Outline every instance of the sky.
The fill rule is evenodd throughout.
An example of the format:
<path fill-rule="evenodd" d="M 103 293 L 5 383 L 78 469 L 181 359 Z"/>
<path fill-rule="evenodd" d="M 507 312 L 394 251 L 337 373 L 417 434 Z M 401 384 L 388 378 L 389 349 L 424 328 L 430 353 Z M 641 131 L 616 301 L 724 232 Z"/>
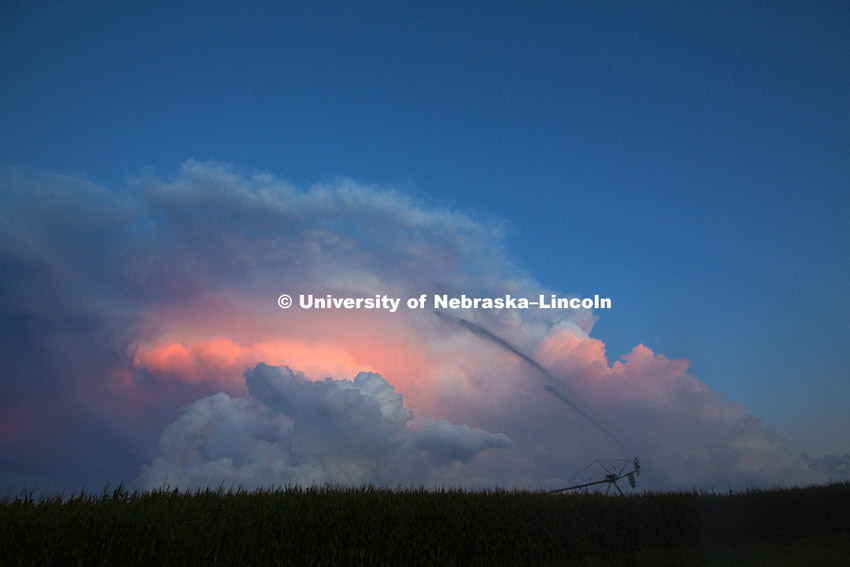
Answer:
<path fill-rule="evenodd" d="M 118 482 L 145 488 L 337 482 L 545 489 L 561 487 L 595 459 L 642 459 L 640 489 L 717 489 L 806 484 L 850 477 L 850 352 L 848 340 L 850 261 L 850 7 L 843 2 L 461 3 L 98 3 L 10 1 L 0 11 L 0 491 L 93 489 Z M 610 309 L 434 308 L 433 297 L 534 297 L 610 297 Z M 387 298 L 400 300 L 399 309 L 305 309 L 298 295 Z M 410 308 L 405 300 L 425 295 L 427 306 Z M 286 310 L 276 303 L 285 292 L 296 302 Z"/>

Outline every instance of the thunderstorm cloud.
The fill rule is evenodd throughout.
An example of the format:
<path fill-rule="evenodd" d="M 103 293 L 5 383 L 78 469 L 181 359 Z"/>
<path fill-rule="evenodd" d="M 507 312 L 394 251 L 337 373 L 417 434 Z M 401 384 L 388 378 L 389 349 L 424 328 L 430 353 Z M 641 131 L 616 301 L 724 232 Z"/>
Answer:
<path fill-rule="evenodd" d="M 4 171 L 0 175 L 0 394 L 0 487 L 17 487 L 23 479 L 52 487 L 102 485 L 104 480 L 137 479 L 142 486 L 265 485 L 292 482 L 405 483 L 556 488 L 594 458 L 641 458 L 642 486 L 649 488 L 733 488 L 804 483 L 847 477 L 846 458 L 811 459 L 792 455 L 772 430 L 688 372 L 688 360 L 669 359 L 641 344 L 612 363 L 601 340 L 591 337 L 596 315 L 587 309 L 452 310 L 450 318 L 427 309 L 361 310 L 278 308 L 278 295 L 411 298 L 427 293 L 486 297 L 570 294 L 568 273 L 560 290 L 545 289 L 506 254 L 501 225 L 419 202 L 401 192 L 341 179 L 299 190 L 267 173 L 247 175 L 221 163 L 186 162 L 172 179 L 144 176 L 110 189 L 77 177 Z"/>

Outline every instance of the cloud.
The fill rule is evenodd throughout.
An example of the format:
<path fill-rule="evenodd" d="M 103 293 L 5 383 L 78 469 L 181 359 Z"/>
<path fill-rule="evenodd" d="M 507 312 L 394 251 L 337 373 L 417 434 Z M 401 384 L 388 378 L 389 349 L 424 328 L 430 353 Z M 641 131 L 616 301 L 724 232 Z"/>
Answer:
<path fill-rule="evenodd" d="M 248 484 L 277 478 L 419 480 L 457 484 L 557 488 L 594 458 L 642 458 L 642 485 L 649 488 L 734 487 L 811 482 L 828 478 L 820 466 L 791 455 L 770 428 L 687 372 L 689 361 L 669 359 L 641 344 L 611 364 L 601 341 L 590 336 L 596 317 L 590 309 L 452 310 L 449 318 L 427 310 L 281 310 L 275 301 L 280 294 L 413 297 L 423 294 L 530 297 L 573 290 L 546 290 L 506 254 L 501 225 L 416 201 L 402 193 L 342 179 L 298 189 L 268 174 L 245 175 L 224 164 L 189 161 L 170 179 L 143 177 L 115 190 L 73 177 L 0 171 L 0 363 L 0 461 L 6 479 L 38 474 L 55 482 L 97 485 L 145 466 L 144 482 L 180 481 L 216 484 L 225 480 Z M 95 430 L 109 439 L 111 456 L 95 479 L 89 468 L 102 457 L 65 448 L 97 446 Z M 324 381 L 326 377 L 356 376 L 355 381 Z M 566 404 L 543 387 L 552 386 Z"/>
<path fill-rule="evenodd" d="M 804 461 L 814 470 L 825 475 L 829 481 L 845 481 L 850 479 L 850 455 L 845 455 L 841 456 L 835 455 L 829 455 L 819 458 L 813 458 L 803 454 Z"/>
<path fill-rule="evenodd" d="M 726 401 L 687 371 L 688 360 L 671 360 L 640 344 L 609 367 L 602 343 L 570 328 L 554 329 L 540 345 L 537 356 L 561 379 L 562 388 L 605 419 L 606 425 L 625 447 L 651 464 L 647 471 L 653 481 L 663 486 L 684 479 L 694 486 L 726 489 L 761 484 L 804 483 L 817 478 L 803 462 L 789 453 L 778 436 L 737 404 Z"/>
<path fill-rule="evenodd" d="M 485 431 L 464 425 L 456 426 L 444 420 L 429 421 L 420 427 L 413 437 L 413 446 L 431 458 L 436 464 L 443 466 L 455 462 L 465 463 L 469 461 L 482 451 L 492 447 L 506 448 L 510 446 L 510 440 L 504 435 L 492 435 Z"/>
<path fill-rule="evenodd" d="M 413 414 L 403 406 L 402 396 L 378 374 L 361 372 L 352 381 L 327 379 L 313 382 L 285 367 L 273 367 L 261 363 L 244 375 L 250 397 L 237 399 L 221 392 L 194 402 L 183 410 L 178 420 L 166 427 L 160 440 L 160 453 L 150 466 L 144 466 L 138 483 L 149 488 L 168 486 L 186 488 L 219 485 L 253 487 L 334 482 L 357 484 L 369 482 L 433 482 L 432 472 L 440 467 L 469 461 L 486 449 L 510 447 L 506 436 L 442 421 L 413 421 Z"/>

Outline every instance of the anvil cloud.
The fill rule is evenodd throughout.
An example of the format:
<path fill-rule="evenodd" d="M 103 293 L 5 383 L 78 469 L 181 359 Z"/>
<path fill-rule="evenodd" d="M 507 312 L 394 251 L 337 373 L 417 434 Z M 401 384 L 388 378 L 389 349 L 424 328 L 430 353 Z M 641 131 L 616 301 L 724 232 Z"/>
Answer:
<path fill-rule="evenodd" d="M 220 163 L 186 162 L 173 179 L 141 178 L 118 191 L 70 176 L 5 172 L 0 177 L 0 316 L 0 476 L 3 486 L 14 487 L 25 481 L 60 488 L 132 480 L 144 486 L 265 485 L 292 482 L 415 483 L 538 488 L 557 487 L 593 458 L 642 458 L 645 487 L 719 488 L 814 482 L 830 477 L 824 468 L 790 454 L 772 430 L 687 372 L 688 360 L 671 360 L 641 344 L 611 365 L 602 342 L 590 336 L 595 315 L 587 309 L 452 310 L 453 317 L 465 319 L 512 349 L 430 310 L 282 310 L 276 305 L 279 294 L 348 297 L 413 297 L 425 293 L 482 297 L 551 295 L 506 255 L 501 226 L 417 202 L 401 193 L 340 179 L 300 190 L 268 174 L 244 175 Z M 579 413 L 544 389 L 546 380 L 530 361 L 540 365 Z M 600 434 L 582 413 L 605 427 L 619 443 Z"/>

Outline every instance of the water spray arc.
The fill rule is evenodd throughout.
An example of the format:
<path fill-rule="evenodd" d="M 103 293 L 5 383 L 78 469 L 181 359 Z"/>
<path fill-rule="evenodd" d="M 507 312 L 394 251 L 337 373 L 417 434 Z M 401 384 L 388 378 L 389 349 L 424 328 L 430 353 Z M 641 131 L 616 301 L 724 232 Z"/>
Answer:
<path fill-rule="evenodd" d="M 460 325 L 478 336 L 496 344 L 515 355 L 533 367 L 552 383 L 543 385 L 543 388 L 567 405 L 593 425 L 615 443 L 623 451 L 623 445 L 610 433 L 598 423 L 559 392 L 553 383 L 557 381 L 551 373 L 532 358 L 521 351 L 506 341 L 487 330 L 467 320 L 438 311 L 433 311 L 437 316 L 443 319 Z"/>

